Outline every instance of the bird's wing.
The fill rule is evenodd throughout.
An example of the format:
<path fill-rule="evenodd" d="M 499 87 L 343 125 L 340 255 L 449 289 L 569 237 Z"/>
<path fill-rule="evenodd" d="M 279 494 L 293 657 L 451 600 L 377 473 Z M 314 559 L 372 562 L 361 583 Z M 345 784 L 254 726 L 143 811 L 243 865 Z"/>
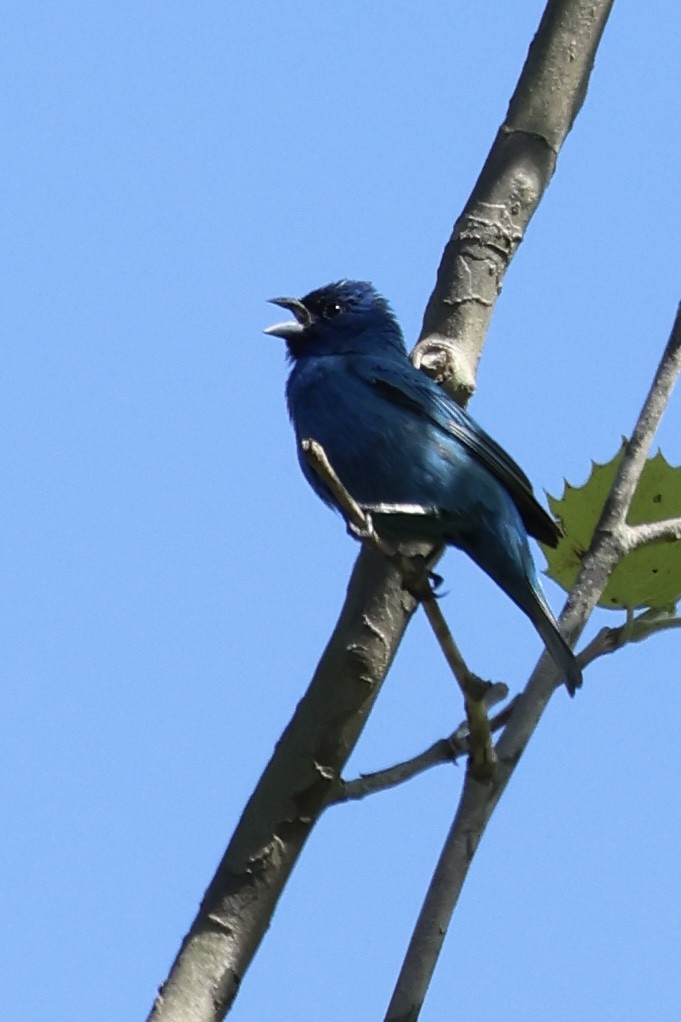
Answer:
<path fill-rule="evenodd" d="M 406 409 L 434 425 L 458 441 L 485 466 L 506 489 L 516 505 L 529 533 L 548 545 L 555 546 L 561 534 L 559 527 L 535 498 L 530 481 L 515 461 L 443 390 L 421 371 L 400 365 L 396 367 L 387 360 L 362 359 L 362 365 L 355 364 L 355 369 L 372 388 L 385 399 Z"/>

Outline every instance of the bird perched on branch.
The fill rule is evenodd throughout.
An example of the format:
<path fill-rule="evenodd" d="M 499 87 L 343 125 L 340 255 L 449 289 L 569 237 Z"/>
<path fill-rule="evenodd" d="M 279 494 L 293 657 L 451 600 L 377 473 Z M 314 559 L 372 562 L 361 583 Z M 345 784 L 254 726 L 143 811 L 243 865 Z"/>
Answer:
<path fill-rule="evenodd" d="M 277 297 L 271 301 L 293 313 L 294 320 L 270 326 L 265 332 L 285 339 L 292 367 L 287 384 L 287 404 L 298 442 L 300 465 L 313 490 L 328 504 L 335 505 L 334 496 L 300 451 L 304 438 L 319 442 L 341 483 L 358 504 L 369 513 L 378 532 L 387 538 L 451 544 L 466 552 L 529 617 L 563 676 L 571 695 L 582 684 L 581 672 L 572 652 L 561 635 L 543 593 L 528 545 L 528 534 L 551 546 L 558 544 L 559 527 L 535 499 L 529 479 L 497 443 L 429 377 L 414 367 L 406 352 L 402 332 L 387 301 L 367 282 L 344 280 L 313 291 L 302 299 Z"/>

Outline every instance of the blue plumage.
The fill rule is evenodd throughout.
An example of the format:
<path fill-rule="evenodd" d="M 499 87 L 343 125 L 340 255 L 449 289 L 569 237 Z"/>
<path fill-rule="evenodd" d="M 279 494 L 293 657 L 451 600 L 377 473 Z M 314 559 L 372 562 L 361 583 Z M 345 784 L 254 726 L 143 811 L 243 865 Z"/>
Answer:
<path fill-rule="evenodd" d="M 302 299 L 278 298 L 272 301 L 294 313 L 295 321 L 274 325 L 265 332 L 285 338 L 292 367 L 287 386 L 288 409 L 297 436 L 302 470 L 315 491 L 326 503 L 335 504 L 328 490 L 300 453 L 300 440 L 310 438 L 319 441 L 346 490 L 370 513 L 378 531 L 393 539 L 418 539 L 455 545 L 467 553 L 530 618 L 563 675 L 571 695 L 581 683 L 581 673 L 573 654 L 559 632 L 540 585 L 528 545 L 528 534 L 552 546 L 558 542 L 559 528 L 533 496 L 531 484 L 517 464 L 445 392 L 410 362 L 399 326 L 387 302 L 366 282 L 342 281 L 314 291 Z"/>

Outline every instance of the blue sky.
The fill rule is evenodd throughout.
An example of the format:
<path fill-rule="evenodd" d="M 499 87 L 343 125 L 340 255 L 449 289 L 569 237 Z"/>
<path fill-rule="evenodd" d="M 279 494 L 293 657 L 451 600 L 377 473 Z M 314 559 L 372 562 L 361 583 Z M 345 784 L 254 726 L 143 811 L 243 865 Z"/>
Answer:
<path fill-rule="evenodd" d="M 7 1019 L 143 1019 L 256 779 L 311 675 L 338 613 L 356 549 L 339 521 L 312 496 L 299 473 L 282 397 L 286 368 L 280 344 L 260 331 L 277 317 L 267 297 L 301 293 L 340 276 L 370 278 L 389 298 L 413 343 L 444 244 L 503 116 L 543 5 L 482 3 L 174 3 L 28 3 L 7 7 L 2 41 L 6 104 L 3 111 L 4 360 L 0 377 L 2 674 L 0 968 Z M 676 1019 L 681 995 L 678 862 L 678 636 L 667 635 L 593 665 L 576 700 L 557 694 L 480 847 L 425 1007 L 423 1021 L 504 1016 L 507 1022 Z M 540 492 L 585 480 L 592 460 L 608 461 L 635 419 L 670 328 L 678 296 L 679 39 L 681 14 L 675 5 L 620 2 L 606 30 L 586 105 L 561 155 L 556 175 L 505 281 L 485 350 L 472 412 L 524 467 Z M 394 792 L 326 814 L 304 853 L 234 1009 L 238 1021 L 380 1019 L 460 789 L 462 768 L 441 768 Z M 419 751 L 460 723 L 461 703 L 423 620 L 415 619 L 348 771 L 371 771 Z M 519 688 L 541 649 L 533 629 L 487 579 L 452 551 L 441 564 L 450 591 L 442 606 L 472 667 Z M 681 393 L 666 416 L 658 439 L 670 463 L 681 463 Z M 588 633 L 617 618 L 599 611 Z M 558 611 L 562 594 L 547 582 L 548 599 Z"/>

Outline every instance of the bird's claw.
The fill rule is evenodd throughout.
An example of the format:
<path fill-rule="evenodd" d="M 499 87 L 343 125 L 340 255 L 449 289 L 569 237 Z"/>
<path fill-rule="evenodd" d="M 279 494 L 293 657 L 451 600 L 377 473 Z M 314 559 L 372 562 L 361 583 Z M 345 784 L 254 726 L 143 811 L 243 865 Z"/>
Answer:
<path fill-rule="evenodd" d="M 439 598 L 443 594 L 439 594 L 435 591 L 443 582 L 443 578 L 435 572 L 428 571 L 425 566 L 425 559 L 418 554 L 404 559 L 400 569 L 403 577 L 403 586 L 413 597 L 421 602 L 427 599 Z"/>
<path fill-rule="evenodd" d="M 444 577 L 438 573 L 429 570 L 428 575 L 428 579 L 433 590 L 432 595 L 438 599 L 446 595 L 446 593 L 437 592 L 444 583 Z"/>

